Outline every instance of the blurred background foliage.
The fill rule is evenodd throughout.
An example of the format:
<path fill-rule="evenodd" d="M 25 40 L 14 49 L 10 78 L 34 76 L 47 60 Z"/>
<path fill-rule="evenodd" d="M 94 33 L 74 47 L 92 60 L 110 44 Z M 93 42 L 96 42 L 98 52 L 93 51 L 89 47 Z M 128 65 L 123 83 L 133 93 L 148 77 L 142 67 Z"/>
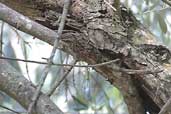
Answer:
<path fill-rule="evenodd" d="M 100 74 L 96 72 L 91 68 L 84 68 L 74 67 L 62 83 L 57 87 L 56 91 L 52 94 L 51 99 L 65 112 L 69 112 L 69 114 L 129 114 L 126 105 L 122 96 L 118 89 L 113 86 L 104 79 Z M 1 33 L 0 37 L 1 45 L 0 47 L 2 56 L 13 58 L 18 58 L 22 59 L 46 62 L 51 52 L 52 47 L 46 43 L 35 38 L 27 34 L 17 30 L 4 22 L 0 22 Z M 163 44 L 164 44 L 170 48 L 171 46 L 170 42 L 171 36 L 171 13 L 170 6 L 159 0 L 120 0 L 128 9 L 132 10 L 134 14 L 140 22 L 144 24 L 156 37 Z M 30 81 L 37 86 L 43 69 L 46 66 L 41 64 L 23 62 L 8 60 L 10 63 Z M 53 65 L 50 71 L 43 87 L 43 92 L 46 93 L 52 88 L 54 83 L 59 81 L 62 77 L 65 72 L 67 71 L 68 67 L 64 66 L 62 67 Z M 11 109 L 21 114 L 25 111 L 16 101 L 4 93 L 0 91 L 0 113 L 5 113 L 10 112 L 9 109 Z M 55 53 L 54 63 L 63 64 L 70 64 L 73 60 L 72 56 L 59 50 Z M 86 65 L 87 63 L 81 61 L 75 64 L 82 65 Z"/>
<path fill-rule="evenodd" d="M 167 45 L 165 46 L 171 47 L 170 41 L 171 37 L 171 6 L 168 5 L 164 2 L 162 1 L 169 1 L 170 5 L 171 4 L 170 0 L 121 0 L 122 3 L 133 12 L 137 19 L 152 32 L 161 43 Z"/>

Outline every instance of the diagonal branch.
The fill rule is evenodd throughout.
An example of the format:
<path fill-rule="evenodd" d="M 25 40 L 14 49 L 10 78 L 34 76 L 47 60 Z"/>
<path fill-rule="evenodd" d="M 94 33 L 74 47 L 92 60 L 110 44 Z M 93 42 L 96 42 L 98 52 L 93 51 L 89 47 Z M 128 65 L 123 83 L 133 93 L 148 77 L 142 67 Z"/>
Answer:
<path fill-rule="evenodd" d="M 167 0 L 162 0 L 163 2 L 170 6 L 171 6 L 171 1 Z"/>
<path fill-rule="evenodd" d="M 36 90 L 34 86 L 21 74 L 12 67 L 9 63 L 4 60 L 0 60 L 0 90 L 1 90 L 13 98 L 18 102 L 19 102 L 26 110 L 31 102 L 32 102 L 31 99 L 30 99 L 35 92 Z M 33 114 L 63 114 L 63 113 L 47 96 L 42 93 L 41 93 L 39 98 L 36 104 L 36 110 L 33 111 Z"/>
<path fill-rule="evenodd" d="M 4 22 L 2 20 L 1 25 L 0 38 L 0 54 L 3 55 L 3 35 L 4 31 L 3 33 L 4 26 Z"/>
<path fill-rule="evenodd" d="M 59 34 L 54 31 L 46 27 L 41 25 L 42 24 L 39 24 L 34 21 L 33 21 L 19 13 L 11 9 L 4 5 L 5 4 L 0 3 L 0 20 L 2 20 L 7 23 L 17 28 L 17 29 L 27 33 L 31 35 L 41 39 L 42 40 L 47 42 L 51 42 L 52 43 L 58 35 Z"/>
<path fill-rule="evenodd" d="M 16 114 L 21 114 L 21 113 L 16 111 L 12 109 L 7 107 L 0 104 L 0 107 L 5 109 Z"/>
<path fill-rule="evenodd" d="M 33 100 L 31 104 L 29 106 L 27 114 L 31 114 L 32 109 L 34 106 L 38 98 L 41 91 L 41 89 L 45 81 L 49 71 L 52 65 L 53 61 L 53 59 L 55 55 L 56 50 L 59 45 L 59 39 L 61 38 L 62 32 L 64 28 L 65 22 L 67 15 L 70 3 L 70 0 L 65 0 L 65 3 L 63 8 L 63 12 L 60 24 L 59 23 L 58 34 L 56 37 L 52 51 L 50 56 L 48 60 L 48 64 L 47 65 L 43 71 L 44 71 L 42 75 L 37 89 L 34 95 L 32 100 Z"/>
<path fill-rule="evenodd" d="M 171 98 L 169 98 L 167 102 L 165 104 L 161 109 L 159 113 L 157 114 L 164 114 L 170 109 L 171 105 Z"/>
<path fill-rule="evenodd" d="M 57 87 L 59 87 L 59 86 L 66 78 L 70 72 L 73 68 L 73 66 L 70 66 L 68 70 L 67 68 L 67 71 L 63 74 L 61 79 L 58 81 L 56 81 L 51 89 L 47 94 L 49 96 L 51 96 L 53 94 Z M 75 60 L 74 60 L 70 63 L 73 65 L 75 65 L 77 61 Z"/>

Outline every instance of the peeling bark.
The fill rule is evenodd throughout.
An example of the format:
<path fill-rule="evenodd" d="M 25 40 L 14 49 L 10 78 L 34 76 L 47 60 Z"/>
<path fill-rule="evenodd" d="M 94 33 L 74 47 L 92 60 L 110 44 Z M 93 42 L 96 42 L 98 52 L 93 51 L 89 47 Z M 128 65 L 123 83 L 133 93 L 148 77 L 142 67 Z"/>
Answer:
<path fill-rule="evenodd" d="M 169 60 L 171 56 L 170 50 L 166 47 L 159 44 L 151 33 L 137 21 L 130 11 L 126 11 L 121 9 L 121 15 L 115 12 L 112 12 L 104 3 L 98 2 L 100 0 L 88 0 L 84 1 L 76 0 L 72 2 L 72 3 L 66 24 L 64 33 L 60 42 L 61 42 L 60 49 L 70 53 L 76 58 L 80 60 L 83 60 L 91 64 L 99 63 L 119 58 L 120 60 L 118 63 L 94 68 L 99 72 L 111 82 L 111 83 L 119 88 L 123 94 L 129 109 L 130 114 L 143 114 L 144 106 L 143 108 L 141 100 L 143 96 L 148 96 L 142 99 L 152 101 L 153 107 L 151 104 L 151 108 L 156 107 L 162 107 L 166 103 L 168 98 L 171 93 L 170 86 L 171 88 L 170 79 L 170 67 L 165 67 L 170 65 Z M 60 17 L 61 8 L 62 0 L 57 1 L 53 0 L 37 0 L 30 2 L 36 6 L 34 6 L 35 10 L 39 9 L 38 11 L 41 16 L 39 15 L 32 17 L 32 15 L 26 14 L 25 15 L 46 26 L 52 29 L 57 29 L 58 25 L 57 21 Z M 37 37 L 38 38 L 49 43 L 49 44 L 53 44 L 56 33 L 51 30 L 42 28 L 42 30 L 48 34 L 45 34 L 39 30 L 40 34 L 36 33 L 37 29 L 29 29 L 25 26 L 20 27 L 20 21 L 16 24 L 5 18 L 3 20 L 18 28 L 19 29 Z M 130 75 L 115 71 L 115 66 L 123 68 L 136 69 L 149 69 L 153 70 L 157 68 L 164 70 L 163 72 L 154 74 L 134 74 Z M 14 9 L 20 12 L 20 8 L 22 5 L 18 3 L 18 7 Z M 38 28 L 42 26 L 33 22 L 29 24 L 36 25 Z M 23 0 L 22 4 L 29 4 L 27 0 Z M 5 1 L 3 2 L 10 6 L 8 2 Z M 25 23 L 25 19 L 21 22 L 21 23 Z M 1 19 L 4 17 L 0 15 Z M 0 13 L 2 10 L 0 7 Z M 33 6 L 31 9 L 33 10 Z M 45 39 L 44 34 L 46 37 Z"/>

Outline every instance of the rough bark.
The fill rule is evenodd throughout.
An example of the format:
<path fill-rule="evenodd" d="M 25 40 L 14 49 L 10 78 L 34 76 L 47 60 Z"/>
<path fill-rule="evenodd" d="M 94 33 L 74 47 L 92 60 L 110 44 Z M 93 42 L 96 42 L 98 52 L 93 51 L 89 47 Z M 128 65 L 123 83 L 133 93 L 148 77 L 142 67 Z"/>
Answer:
<path fill-rule="evenodd" d="M 121 9 L 121 13 L 114 12 L 100 0 L 88 0 L 84 1 L 76 0 L 72 2 L 72 4 L 68 18 L 63 36 L 61 40 L 60 48 L 65 51 L 70 53 L 76 58 L 80 60 L 84 60 L 90 64 L 100 63 L 106 61 L 119 58 L 121 60 L 117 63 L 113 64 L 94 68 L 99 72 L 108 79 L 111 83 L 119 88 L 123 94 L 128 105 L 129 110 L 131 114 L 143 114 L 143 108 L 142 104 L 141 99 L 146 100 L 147 104 L 152 104 L 151 107 L 157 109 L 158 107 L 162 107 L 169 97 L 171 93 L 170 86 L 171 86 L 170 81 L 169 67 L 165 67 L 170 65 L 169 60 L 171 55 L 170 51 L 164 46 L 160 45 L 155 41 L 155 37 L 136 20 L 130 11 L 126 11 Z M 12 1 L 8 0 L 0 0 L 2 2 L 20 12 L 40 23 L 52 29 L 57 29 L 58 25 L 57 21 L 60 16 L 63 0 L 58 0 L 57 2 L 54 0 L 37 0 L 29 2 L 27 0 L 23 0 L 17 3 L 15 0 Z M 27 26 L 20 26 L 23 24 L 19 22 L 15 23 L 15 24 L 11 22 L 4 18 L 3 20 L 7 22 L 21 30 L 25 31 L 49 43 L 49 44 L 53 44 L 54 39 L 52 35 L 56 35 L 52 30 L 46 29 L 42 29 L 49 31 L 50 35 L 46 34 L 46 38 L 40 35 L 44 32 L 37 33 L 33 31 L 36 29 L 28 29 Z M 115 70 L 116 67 L 126 68 L 133 69 L 149 69 L 153 70 L 156 68 L 164 70 L 163 72 L 154 74 L 126 74 Z M 30 10 L 34 12 L 34 16 L 31 14 L 24 12 L 25 10 L 29 11 Z M 22 7 L 23 6 L 29 5 L 32 7 L 28 8 Z M 15 7 L 11 4 L 15 3 Z M 0 12 L 2 12 L 2 8 L 0 8 Z M 28 23 L 31 24 L 37 24 L 33 23 Z M 3 16 L 2 14 L 1 20 Z"/>
<path fill-rule="evenodd" d="M 3 60 L 0 60 L 0 89 L 6 93 L 10 96 L 18 101 L 23 107 L 27 109 L 29 105 L 32 101 L 31 99 L 36 89 L 35 88 L 24 76 L 19 73 L 7 62 Z M 63 114 L 61 110 L 50 100 L 50 98 L 45 95 L 41 93 L 41 94 L 38 100 L 34 110 L 34 114 Z"/>

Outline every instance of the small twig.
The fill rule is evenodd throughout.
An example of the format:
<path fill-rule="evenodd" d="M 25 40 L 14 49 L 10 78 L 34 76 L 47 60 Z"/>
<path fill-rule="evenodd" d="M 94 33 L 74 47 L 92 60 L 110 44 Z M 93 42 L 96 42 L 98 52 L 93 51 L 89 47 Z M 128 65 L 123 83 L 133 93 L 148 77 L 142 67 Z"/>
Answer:
<path fill-rule="evenodd" d="M 162 0 L 163 2 L 170 6 L 171 6 L 171 1 L 166 0 Z"/>
<path fill-rule="evenodd" d="M 0 107 L 5 109 L 11 112 L 18 114 L 25 113 L 23 112 L 18 112 L 14 110 L 7 107 L 0 104 Z"/>
<path fill-rule="evenodd" d="M 54 86 L 52 88 L 47 94 L 49 96 L 51 96 L 53 94 L 57 87 L 59 87 L 59 86 L 64 80 L 68 75 L 73 68 L 73 66 L 69 66 L 71 67 L 63 74 L 61 79 L 60 80 L 55 82 Z M 75 65 L 76 63 L 75 59 L 71 64 L 71 65 Z"/>
<path fill-rule="evenodd" d="M 131 69 L 121 68 L 116 66 L 112 68 L 114 69 L 113 70 L 117 72 L 123 72 L 129 74 L 150 74 L 159 73 L 163 71 L 164 70 L 157 70 L 159 69 L 155 70 L 149 70 L 151 69 L 147 70 L 137 70 Z M 52 65 L 61 66 L 65 66 L 80 67 L 98 67 L 108 65 L 116 62 L 120 60 L 118 59 L 114 59 L 116 60 L 113 60 L 101 63 L 89 65 L 80 65 L 64 64 L 58 64 L 52 63 Z M 46 62 L 44 62 L 29 60 L 20 59 L 16 58 L 12 58 L 4 57 L 0 56 L 0 59 L 4 59 L 16 61 L 27 62 L 39 64 L 49 64 Z"/>
<path fill-rule="evenodd" d="M 18 39 L 18 44 L 19 42 L 20 38 L 21 40 L 21 36 L 18 32 L 17 29 L 11 26 L 9 27 L 15 32 Z"/>
<path fill-rule="evenodd" d="M 165 114 L 168 109 L 170 109 L 171 105 L 171 98 L 169 98 L 169 99 L 161 109 L 159 113 L 157 114 Z"/>
<path fill-rule="evenodd" d="M 61 66 L 65 66 L 80 67 L 96 67 L 103 66 L 114 63 L 118 61 L 119 61 L 119 59 L 115 59 L 113 60 L 101 63 L 89 65 L 79 65 L 65 64 L 58 64 L 52 63 L 52 65 Z M 43 62 L 31 60 L 29 60 L 14 58 L 4 57 L 0 56 L 0 59 L 4 59 L 8 60 L 17 61 L 26 62 L 40 64 L 48 64 L 48 62 Z"/>
<path fill-rule="evenodd" d="M 154 74 L 159 73 L 164 71 L 161 69 L 157 69 L 153 70 L 151 69 L 145 70 L 141 70 L 127 69 L 118 67 L 114 67 L 113 69 L 114 71 L 121 72 L 129 74 Z"/>
<path fill-rule="evenodd" d="M 24 57 L 26 61 L 28 59 L 27 55 L 28 55 L 27 49 L 25 41 L 22 43 L 24 43 L 23 45 L 24 47 L 23 51 L 24 53 Z M 32 84 L 31 78 L 29 72 L 28 63 L 25 63 L 26 72 L 29 80 Z"/>
<path fill-rule="evenodd" d="M 1 27 L 0 40 L 0 55 L 3 55 L 3 32 L 4 26 L 4 22 L 2 21 Z"/>
<path fill-rule="evenodd" d="M 27 58 L 28 52 L 27 54 L 27 49 L 26 45 L 29 43 L 27 42 L 22 38 L 20 34 L 17 30 L 16 28 L 15 30 L 15 28 L 11 26 L 11 28 L 16 34 L 18 38 L 18 44 L 20 39 L 21 41 L 21 46 L 23 46 L 22 51 L 23 51 L 24 59 L 27 60 L 28 56 Z M 25 66 L 27 75 L 30 82 L 32 83 L 31 78 L 29 74 L 29 70 L 27 62 L 26 61 Z"/>
<path fill-rule="evenodd" d="M 44 70 L 43 74 L 42 74 L 40 82 L 38 86 L 38 88 L 37 88 L 32 100 L 31 104 L 29 106 L 27 114 L 31 114 L 32 109 L 36 102 L 38 98 L 41 91 L 41 89 L 44 83 L 48 73 L 50 69 L 53 62 L 53 58 L 55 55 L 56 50 L 59 44 L 59 40 L 62 34 L 62 32 L 64 28 L 65 22 L 67 16 L 70 3 L 70 0 L 65 0 L 64 3 L 63 11 L 60 24 L 59 25 L 58 32 L 58 36 L 56 36 L 56 37 L 52 51 L 48 61 L 48 63 Z"/>
<path fill-rule="evenodd" d="M 105 0 L 104 1 L 109 7 L 115 11 L 117 11 L 116 8 L 113 7 L 110 3 Z"/>

